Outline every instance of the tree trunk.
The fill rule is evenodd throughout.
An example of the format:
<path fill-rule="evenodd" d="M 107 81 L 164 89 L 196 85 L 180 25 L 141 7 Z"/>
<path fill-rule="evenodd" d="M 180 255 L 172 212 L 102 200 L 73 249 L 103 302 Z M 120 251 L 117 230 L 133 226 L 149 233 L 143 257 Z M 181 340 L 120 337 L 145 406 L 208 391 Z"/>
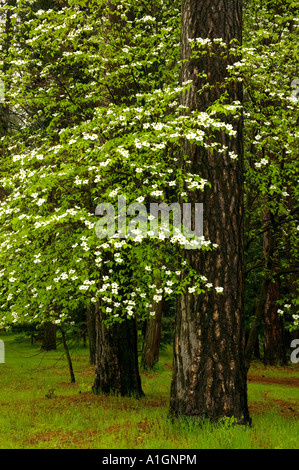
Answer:
<path fill-rule="evenodd" d="M 95 308 L 92 304 L 91 306 L 87 308 L 87 328 L 88 334 L 89 348 L 90 364 L 95 366 L 96 362 L 96 325 Z"/>
<path fill-rule="evenodd" d="M 161 338 L 162 326 L 162 321 L 163 309 L 165 305 L 164 299 L 158 303 L 154 303 L 153 307 L 155 312 L 155 317 L 151 318 L 147 320 L 145 336 L 143 344 L 141 360 L 141 366 L 145 369 L 153 369 L 154 365 L 158 362 L 159 358 Z"/>
<path fill-rule="evenodd" d="M 126 319 L 120 324 L 114 324 L 108 328 L 105 324 L 105 314 L 97 303 L 96 312 L 96 330 L 97 334 L 96 341 L 96 369 L 94 385 L 93 389 L 95 393 L 113 394 L 124 396 L 133 396 L 138 398 L 144 395 L 141 387 L 141 383 L 138 366 L 137 335 L 137 327 L 135 319 Z"/>
<path fill-rule="evenodd" d="M 67 343 L 64 331 L 62 327 L 60 327 L 60 329 L 62 337 L 62 341 L 66 355 L 68 365 L 70 374 L 70 377 L 71 383 L 75 383 L 75 377 L 72 362 Z"/>
<path fill-rule="evenodd" d="M 264 341 L 264 363 L 268 365 L 287 365 L 285 342 L 284 325 L 283 318 L 277 314 L 278 307 L 277 301 L 281 299 L 280 284 L 279 278 L 276 280 L 270 283 L 268 287 L 267 298 L 265 308 L 265 318 Z"/>
<path fill-rule="evenodd" d="M 186 250 L 184 256 L 194 270 L 205 275 L 214 286 L 223 287 L 223 294 L 218 294 L 213 288 L 203 295 L 185 293 L 179 297 L 174 348 L 174 363 L 170 406 L 172 415 L 206 417 L 213 421 L 225 416 L 235 417 L 238 423 L 246 423 L 250 420 L 247 403 L 246 372 L 244 358 L 245 336 L 244 318 L 243 241 L 243 169 L 242 120 L 235 120 L 236 137 L 229 136 L 223 132 L 218 132 L 217 141 L 227 147 L 227 151 L 222 153 L 191 144 L 186 141 L 182 153 L 191 160 L 190 171 L 201 176 L 211 182 L 212 187 L 203 192 L 198 191 L 188 192 L 188 202 L 203 202 L 205 238 L 219 245 L 214 251 Z M 181 104 L 193 110 L 205 111 L 222 94 L 227 65 L 233 62 L 232 58 L 222 58 L 217 55 L 206 54 L 197 59 L 190 60 L 189 38 L 221 38 L 226 42 L 228 49 L 232 40 L 236 39 L 240 45 L 242 36 L 242 1 L 222 1 L 182 0 L 182 14 L 181 58 L 185 61 L 182 68 L 181 81 L 184 82 L 193 77 L 193 88 L 182 95 Z M 231 83 L 225 86 L 229 102 L 237 100 L 242 101 L 242 89 L 239 83 Z M 201 86 L 208 81 L 211 86 L 203 93 L 199 93 Z M 207 75 L 207 80 L 200 80 L 197 73 L 204 71 Z M 228 151 L 234 151 L 238 156 L 237 160 L 230 159 Z"/>
<path fill-rule="evenodd" d="M 41 349 L 46 351 L 55 350 L 56 350 L 56 336 L 57 328 L 55 324 L 51 322 L 46 322 L 43 327 L 42 334 L 42 342 Z"/>
<path fill-rule="evenodd" d="M 270 281 L 269 277 L 265 276 L 262 282 L 258 300 L 257 301 L 257 306 L 256 306 L 254 319 L 251 327 L 248 339 L 245 350 L 245 360 L 246 370 L 249 370 L 252 357 L 258 337 L 259 331 L 261 327 L 264 318 L 264 314 L 267 297 L 268 288 Z"/>

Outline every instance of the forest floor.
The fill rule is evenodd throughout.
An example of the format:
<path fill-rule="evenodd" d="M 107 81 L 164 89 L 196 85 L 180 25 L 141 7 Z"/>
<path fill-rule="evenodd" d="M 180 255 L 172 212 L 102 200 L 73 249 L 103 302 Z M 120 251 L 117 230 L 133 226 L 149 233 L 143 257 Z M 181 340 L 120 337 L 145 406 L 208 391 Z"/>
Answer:
<path fill-rule="evenodd" d="M 172 348 L 162 351 L 159 363 L 153 372 L 141 371 L 142 386 L 146 396 L 140 400 L 110 396 L 94 395 L 91 390 L 94 377 L 94 366 L 88 365 L 88 349 L 81 344 L 72 347 L 71 352 L 76 379 L 76 384 L 71 384 L 63 349 L 59 346 L 56 351 L 41 352 L 39 343 L 31 345 L 29 340 L 21 336 L 1 333 L 0 338 L 5 342 L 5 363 L 0 363 L 0 449 L 223 449 L 297 449 L 299 432 L 299 365 L 290 364 L 286 367 L 267 367 L 258 361 L 254 361 L 248 374 L 248 396 L 252 427 L 232 426 L 230 420 L 226 419 L 216 425 L 206 422 L 199 425 L 190 420 L 182 421 L 171 421 L 168 416 L 170 387 L 172 370 Z"/>

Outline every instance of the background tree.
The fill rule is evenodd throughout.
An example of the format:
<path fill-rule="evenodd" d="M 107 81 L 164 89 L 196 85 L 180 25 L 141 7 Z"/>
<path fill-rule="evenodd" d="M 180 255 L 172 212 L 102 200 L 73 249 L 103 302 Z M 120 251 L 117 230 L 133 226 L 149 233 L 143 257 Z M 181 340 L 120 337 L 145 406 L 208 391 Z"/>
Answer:
<path fill-rule="evenodd" d="M 246 351 L 246 360 L 248 368 L 259 331 L 264 336 L 265 362 L 273 364 L 286 363 L 285 342 L 285 326 L 296 323 L 296 318 L 292 319 L 295 312 L 298 296 L 297 292 L 298 286 L 297 282 L 290 284 L 289 279 L 294 277 L 298 271 L 298 251 L 297 247 L 298 205 L 293 201 L 298 200 L 297 186 L 298 164 L 296 138 L 296 129 L 298 122 L 298 107 L 292 95 L 291 83 L 296 75 L 296 33 L 294 29 L 294 6 L 293 2 L 281 3 L 251 1 L 245 10 L 245 46 L 243 50 L 243 60 L 238 64 L 238 75 L 243 77 L 245 92 L 245 133 L 244 137 L 246 162 L 246 195 L 246 304 L 248 317 L 254 308 Z M 261 290 L 254 306 L 249 299 L 256 299 L 256 289 Z M 280 314 L 285 311 L 285 321 Z M 248 34 L 253 30 L 258 34 Z"/>

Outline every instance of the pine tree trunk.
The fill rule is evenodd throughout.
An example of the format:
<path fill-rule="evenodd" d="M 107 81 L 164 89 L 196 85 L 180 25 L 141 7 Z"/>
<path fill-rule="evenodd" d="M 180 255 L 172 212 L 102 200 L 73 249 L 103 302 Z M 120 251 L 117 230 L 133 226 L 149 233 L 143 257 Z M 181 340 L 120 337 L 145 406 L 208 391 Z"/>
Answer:
<path fill-rule="evenodd" d="M 215 251 L 188 250 L 184 255 L 195 270 L 204 275 L 216 286 L 225 288 L 222 296 L 213 289 L 202 296 L 186 293 L 180 296 L 178 304 L 174 350 L 174 365 L 170 405 L 172 415 L 206 417 L 213 421 L 225 416 L 235 417 L 239 423 L 249 422 L 247 399 L 246 371 L 244 359 L 245 335 L 244 319 L 243 240 L 243 169 L 242 122 L 240 118 L 234 125 L 237 132 L 236 138 L 220 132 L 217 139 L 220 144 L 227 146 L 227 152 L 221 153 L 185 142 L 183 154 L 188 156 L 191 161 L 191 172 L 199 174 L 212 183 L 212 188 L 206 189 L 203 195 L 198 190 L 188 194 L 188 202 L 203 202 L 205 238 L 219 245 Z M 207 54 L 198 59 L 190 60 L 190 52 L 189 38 L 222 38 L 228 46 L 234 38 L 241 44 L 242 26 L 242 1 L 233 1 L 182 0 L 182 19 L 181 58 L 186 60 L 182 68 L 181 82 L 194 78 L 194 87 L 182 96 L 181 104 L 189 108 L 204 111 L 224 92 L 220 87 L 226 77 L 226 67 L 232 59 L 225 59 Z M 236 100 L 242 101 L 242 89 L 238 83 L 232 83 L 226 87 L 229 102 Z M 213 87 L 200 94 L 198 92 L 207 79 Z M 197 72 L 205 71 L 208 77 L 203 81 L 197 77 Z M 228 154 L 230 150 L 238 154 L 238 160 L 231 160 Z"/>
<path fill-rule="evenodd" d="M 103 313 L 101 308 L 97 303 L 96 312 L 96 329 L 97 333 L 96 342 L 96 369 L 94 385 L 93 389 L 95 393 L 113 394 L 117 395 L 139 397 L 144 396 L 141 386 L 138 364 L 137 337 L 137 327 L 135 319 L 128 319 L 119 324 L 115 324 L 107 328 L 104 322 L 105 318 L 105 313 Z"/>

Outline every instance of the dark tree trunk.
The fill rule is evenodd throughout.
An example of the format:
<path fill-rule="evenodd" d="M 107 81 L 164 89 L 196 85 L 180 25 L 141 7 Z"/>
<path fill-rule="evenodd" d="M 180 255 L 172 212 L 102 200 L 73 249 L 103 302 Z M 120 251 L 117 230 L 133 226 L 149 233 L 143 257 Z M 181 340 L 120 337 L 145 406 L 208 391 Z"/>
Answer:
<path fill-rule="evenodd" d="M 158 303 L 154 303 L 153 308 L 155 312 L 156 316 L 147 320 L 145 336 L 143 344 L 141 359 L 141 366 L 145 369 L 153 369 L 154 365 L 158 362 L 159 358 L 161 338 L 162 326 L 162 321 L 163 309 L 165 305 L 164 299 Z"/>
<path fill-rule="evenodd" d="M 96 367 L 95 380 L 93 389 L 95 393 L 113 394 L 117 395 L 139 397 L 144 396 L 141 386 L 138 364 L 137 337 L 137 327 L 135 319 L 126 319 L 120 324 L 115 324 L 107 328 L 104 322 L 106 316 L 102 311 L 101 307 L 97 304 L 96 313 L 96 330 L 97 334 L 96 341 Z"/>
<path fill-rule="evenodd" d="M 51 322 L 46 322 L 43 327 L 42 334 L 42 342 L 41 349 L 46 351 L 55 350 L 56 350 L 56 338 L 57 328 L 55 324 Z"/>
<path fill-rule="evenodd" d="M 62 327 L 60 327 L 60 329 L 62 337 L 62 341 L 63 345 L 66 355 L 68 365 L 70 374 L 70 377 L 71 383 L 75 383 L 75 377 L 72 362 L 68 347 L 66 338 L 65 333 Z"/>
<path fill-rule="evenodd" d="M 184 256 L 196 271 L 203 274 L 216 286 L 225 288 L 222 295 L 212 289 L 202 296 L 186 293 L 180 296 L 178 304 L 174 350 L 174 365 L 170 406 L 172 416 L 184 416 L 206 417 L 213 421 L 225 416 L 235 417 L 239 423 L 247 423 L 249 419 L 247 400 L 246 372 L 244 358 L 245 336 L 244 318 L 243 243 L 243 167 L 242 122 L 241 118 L 233 123 L 237 133 L 234 138 L 220 131 L 216 141 L 228 148 L 224 154 L 185 142 L 182 155 L 187 155 L 191 161 L 191 172 L 200 175 L 212 183 L 212 188 L 205 190 L 203 195 L 200 191 L 188 192 L 188 202 L 203 202 L 204 224 L 204 236 L 219 246 L 215 251 L 186 250 Z M 223 59 L 218 54 L 211 56 L 207 54 L 198 59 L 190 60 L 189 38 L 222 38 L 229 48 L 230 42 L 235 39 L 241 44 L 242 32 L 242 1 L 236 0 L 219 2 L 215 0 L 182 0 L 182 15 L 181 59 L 186 59 L 182 68 L 181 82 L 193 79 L 194 84 L 191 90 L 182 95 L 181 104 L 193 110 L 205 111 L 224 92 L 220 87 L 224 82 L 226 74 L 226 66 L 233 62 L 232 58 Z M 242 89 L 239 83 L 224 85 L 228 95 L 228 103 L 237 100 L 242 101 Z M 201 86 L 208 81 L 213 86 L 203 93 L 199 93 Z M 231 160 L 228 151 L 234 151 L 238 156 L 238 160 Z M 208 78 L 202 81 L 197 74 L 204 71 Z"/>
<path fill-rule="evenodd" d="M 248 371 L 250 367 L 251 360 L 254 352 L 256 343 L 260 329 L 264 319 L 264 314 L 267 297 L 268 286 L 270 282 L 270 280 L 266 275 L 262 282 L 259 295 L 256 306 L 254 319 L 251 327 L 247 343 L 246 342 L 245 357 L 246 370 Z"/>
<path fill-rule="evenodd" d="M 283 318 L 277 314 L 278 306 L 277 301 L 281 299 L 280 284 L 279 278 L 270 283 L 268 287 L 267 298 L 265 308 L 265 317 L 264 340 L 264 363 L 268 365 L 287 365 L 285 342 L 284 325 Z"/>
<path fill-rule="evenodd" d="M 90 364 L 95 366 L 96 362 L 96 324 L 95 309 L 94 305 L 91 305 L 87 310 L 87 328 L 88 334 L 89 348 Z"/>

